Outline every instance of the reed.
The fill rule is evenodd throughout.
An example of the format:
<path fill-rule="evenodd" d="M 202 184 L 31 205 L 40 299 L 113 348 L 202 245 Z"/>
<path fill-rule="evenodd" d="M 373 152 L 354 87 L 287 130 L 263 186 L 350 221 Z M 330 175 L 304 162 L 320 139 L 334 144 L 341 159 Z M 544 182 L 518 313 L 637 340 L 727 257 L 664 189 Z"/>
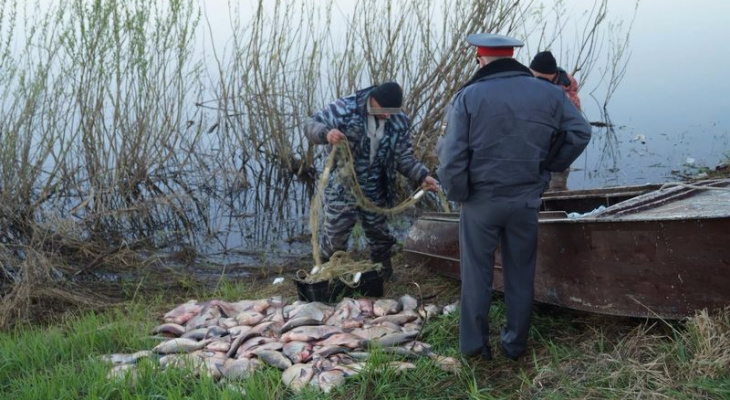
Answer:
<path fill-rule="evenodd" d="M 306 141 L 300 127 L 305 118 L 335 98 L 372 83 L 395 78 L 407 89 L 406 109 L 413 119 L 412 139 L 418 156 L 432 169 L 436 163 L 434 148 L 447 102 L 473 71 L 473 56 L 463 40 L 467 32 L 487 31 L 524 36 L 553 22 L 547 14 L 534 11 L 538 3 L 507 0 L 434 2 L 359 0 L 351 13 L 339 9 L 337 2 L 293 1 L 230 3 L 228 21 L 211 21 L 204 4 L 193 0 L 161 2 L 109 0 L 68 0 L 60 2 L 0 0 L 0 208 L 0 321 L 0 327 L 33 314 L 24 305 L 36 304 L 31 293 L 46 293 L 44 304 L 58 298 L 61 292 L 75 293 L 63 302 L 84 307 L 108 302 L 95 296 L 83 302 L 78 281 L 102 271 L 119 271 L 174 262 L 160 256 L 158 249 L 174 250 L 193 263 L 198 255 L 216 251 L 224 255 L 254 246 L 269 247 L 274 237 L 297 237 L 307 233 L 308 207 L 323 155 Z M 546 40 L 581 47 L 574 59 L 579 78 L 589 76 L 606 28 L 607 0 L 600 1 L 586 23 L 590 28 L 579 41 L 560 37 L 560 30 Z M 214 25 L 230 24 L 231 37 L 223 44 L 211 35 Z M 403 181 L 401 193 L 412 192 Z"/>

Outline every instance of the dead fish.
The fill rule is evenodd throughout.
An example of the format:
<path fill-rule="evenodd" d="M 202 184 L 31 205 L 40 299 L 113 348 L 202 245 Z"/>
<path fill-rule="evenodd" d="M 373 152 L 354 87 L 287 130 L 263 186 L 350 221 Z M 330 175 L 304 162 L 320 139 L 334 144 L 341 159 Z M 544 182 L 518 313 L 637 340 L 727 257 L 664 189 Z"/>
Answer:
<path fill-rule="evenodd" d="M 456 302 L 443 307 L 442 314 L 444 315 L 448 315 L 454 312 L 458 309 L 459 303 L 458 301 Z"/>
<path fill-rule="evenodd" d="M 296 317 L 288 321 L 282 326 L 281 331 L 283 333 L 287 332 L 290 330 L 300 326 L 311 325 L 309 326 L 320 325 L 321 321 L 311 317 L 305 316 L 301 317 Z"/>
<path fill-rule="evenodd" d="M 200 312 L 200 313 L 192 318 L 185 324 L 186 330 L 191 330 L 202 327 L 209 327 L 214 325 L 218 325 L 218 322 L 222 315 L 221 311 L 218 306 L 214 304 L 208 303 Z"/>
<path fill-rule="evenodd" d="M 226 329 L 230 329 L 231 328 L 239 325 L 237 321 L 234 317 L 229 317 L 227 318 L 220 318 L 219 320 L 219 324 L 218 326 Z"/>
<path fill-rule="evenodd" d="M 115 366 L 111 369 L 107 375 L 107 380 L 119 380 L 124 379 L 128 377 L 132 382 L 136 381 L 138 375 L 138 371 L 134 364 L 120 364 Z"/>
<path fill-rule="evenodd" d="M 401 313 L 399 314 L 392 314 L 378 317 L 372 320 L 371 322 L 373 325 L 380 324 L 384 322 L 389 322 L 401 326 L 417 319 L 417 315 Z"/>
<path fill-rule="evenodd" d="M 283 344 L 277 341 L 266 343 L 259 345 L 253 347 L 243 352 L 239 351 L 236 358 L 250 358 L 254 356 L 258 352 L 262 350 L 266 350 L 281 351 L 283 347 Z"/>
<path fill-rule="evenodd" d="M 370 327 L 364 328 L 354 329 L 351 333 L 358 336 L 368 340 L 373 340 L 391 333 L 399 332 L 400 331 L 384 325 L 376 325 Z"/>
<path fill-rule="evenodd" d="M 352 349 L 356 349 L 364 346 L 367 342 L 366 340 L 358 336 L 354 335 L 350 333 L 336 333 L 329 336 L 325 339 L 319 341 L 317 344 L 323 346 L 343 346 Z"/>
<path fill-rule="evenodd" d="M 276 321 L 261 322 L 250 331 L 261 336 L 277 338 L 281 337 L 281 327 L 284 325 L 280 322 Z"/>
<path fill-rule="evenodd" d="M 333 345 L 326 345 L 314 351 L 313 358 L 326 358 L 332 355 L 344 353 L 348 353 L 352 350 L 348 347 Z"/>
<path fill-rule="evenodd" d="M 261 322 L 266 316 L 256 311 L 250 310 L 252 311 L 245 311 L 235 316 L 235 318 L 239 325 L 243 325 L 254 326 Z"/>
<path fill-rule="evenodd" d="M 407 362 L 396 361 L 392 361 L 385 364 L 384 364 L 387 368 L 391 368 L 396 370 L 396 372 L 400 372 L 406 370 L 412 369 L 416 369 L 416 367 L 413 363 Z"/>
<path fill-rule="evenodd" d="M 297 393 L 308 384 L 314 375 L 314 370 L 311 365 L 306 364 L 296 363 L 287 368 L 282 374 L 282 382 L 293 391 Z"/>
<path fill-rule="evenodd" d="M 209 329 L 208 327 L 201 327 L 203 328 L 198 328 L 185 332 L 179 337 L 184 338 L 196 340 L 200 340 L 204 339 Z"/>
<path fill-rule="evenodd" d="M 249 339 L 242 344 L 238 350 L 237 355 L 241 356 L 240 355 L 247 352 L 255 347 L 268 343 L 275 342 L 279 342 L 275 339 L 266 337 L 256 336 Z"/>
<path fill-rule="evenodd" d="M 253 332 L 253 328 L 247 326 L 243 326 L 240 330 L 235 329 L 238 333 L 235 338 L 231 344 L 229 351 L 227 353 L 228 357 L 233 357 L 237 352 L 242 343 L 254 336 L 258 335 L 257 333 Z M 232 328 L 231 332 L 232 331 L 236 328 Z"/>
<path fill-rule="evenodd" d="M 198 304 L 196 300 L 191 300 L 187 302 L 178 306 L 172 310 L 166 313 L 163 317 L 163 321 L 183 325 L 203 310 L 204 305 Z"/>
<path fill-rule="evenodd" d="M 370 318 L 375 315 L 374 314 L 373 304 L 373 300 L 368 298 L 359 298 L 357 300 L 361 311 L 361 315 L 366 318 Z"/>
<path fill-rule="evenodd" d="M 325 393 L 329 393 L 335 388 L 344 384 L 345 380 L 345 374 L 342 370 L 338 369 L 330 369 L 332 370 L 324 371 L 319 373 L 318 380 L 319 388 Z"/>
<path fill-rule="evenodd" d="M 255 353 L 258 358 L 266 364 L 270 365 L 277 368 L 281 370 L 285 370 L 292 365 L 291 361 L 280 352 L 273 350 L 261 350 Z"/>
<path fill-rule="evenodd" d="M 373 341 L 379 345 L 379 346 L 384 347 L 396 346 L 410 341 L 414 339 L 418 334 L 417 330 L 413 332 L 406 332 L 392 333 L 384 336 Z"/>
<path fill-rule="evenodd" d="M 152 352 L 160 354 L 181 353 L 187 353 L 204 348 L 211 340 L 194 341 L 196 340 L 181 338 L 177 338 L 162 343 L 156 346 L 152 350 Z"/>
<path fill-rule="evenodd" d="M 295 341 L 284 343 L 282 350 L 282 353 L 290 359 L 294 364 L 306 362 L 311 358 L 312 354 L 312 345 L 305 342 Z"/>
<path fill-rule="evenodd" d="M 407 323 L 402 326 L 402 332 L 420 331 L 422 327 L 421 323 L 418 321 L 412 321 L 414 322 Z"/>
<path fill-rule="evenodd" d="M 320 325 L 316 326 L 301 326 L 293 329 L 281 336 L 281 342 L 298 341 L 309 342 L 313 340 L 319 340 L 330 336 L 337 333 L 342 333 L 342 329 L 337 327 L 325 325 Z"/>
<path fill-rule="evenodd" d="M 349 298 L 345 298 L 340 301 L 336 307 L 334 312 L 326 322 L 327 325 L 338 326 L 342 326 L 343 321 L 353 319 L 357 319 L 360 315 L 360 309 L 359 304 L 356 300 Z"/>
<path fill-rule="evenodd" d="M 222 376 L 230 380 L 246 379 L 250 377 L 259 365 L 259 361 L 246 358 L 236 359 L 229 358 L 224 362 L 222 370 L 221 369 Z"/>
<path fill-rule="evenodd" d="M 334 313 L 334 308 L 323 303 L 319 302 L 310 302 L 312 303 L 307 303 L 294 307 L 286 312 L 285 310 L 285 316 L 290 319 L 301 317 L 308 317 L 319 321 L 320 324 L 327 319 Z"/>
<path fill-rule="evenodd" d="M 121 364 L 132 364 L 136 363 L 139 359 L 149 357 L 151 356 L 152 352 L 147 350 L 143 350 L 130 354 L 111 354 L 99 356 L 102 361 L 111 363 L 116 365 Z"/>
<path fill-rule="evenodd" d="M 441 308 L 438 306 L 433 304 L 429 304 L 419 308 L 418 312 L 421 317 L 425 319 L 429 319 L 433 318 L 437 316 L 441 313 Z"/>
<path fill-rule="evenodd" d="M 281 323 L 283 325 L 285 321 L 283 310 L 282 308 L 278 307 L 271 307 L 267 310 L 268 312 L 267 316 L 264 319 L 264 321 L 272 321 Z"/>
<path fill-rule="evenodd" d="M 399 302 L 391 299 L 379 299 L 374 302 L 373 307 L 374 315 L 379 317 L 392 314 L 396 314 L 401 310 L 401 306 Z"/>
<path fill-rule="evenodd" d="M 220 338 L 228 335 L 229 333 L 228 329 L 220 326 L 212 326 L 207 329 L 207 330 L 204 336 L 204 339 L 213 338 Z"/>
<path fill-rule="evenodd" d="M 220 338 L 210 342 L 205 348 L 205 349 L 213 351 L 226 353 L 230 350 L 231 342 L 230 338 L 224 339 L 225 338 Z"/>
<path fill-rule="evenodd" d="M 462 365 L 460 361 L 453 357 L 447 357 L 440 355 L 435 354 L 431 354 L 430 356 L 442 370 L 458 373 L 462 370 Z"/>
<path fill-rule="evenodd" d="M 400 297 L 399 301 L 401 305 L 402 310 L 405 311 L 414 311 L 417 309 L 418 305 L 418 301 L 414 298 L 411 296 L 406 294 Z"/>
<path fill-rule="evenodd" d="M 165 323 L 156 327 L 152 330 L 151 334 L 156 335 L 158 334 L 169 337 L 179 337 L 185 333 L 185 327 L 179 324 L 170 322 L 171 323 Z"/>

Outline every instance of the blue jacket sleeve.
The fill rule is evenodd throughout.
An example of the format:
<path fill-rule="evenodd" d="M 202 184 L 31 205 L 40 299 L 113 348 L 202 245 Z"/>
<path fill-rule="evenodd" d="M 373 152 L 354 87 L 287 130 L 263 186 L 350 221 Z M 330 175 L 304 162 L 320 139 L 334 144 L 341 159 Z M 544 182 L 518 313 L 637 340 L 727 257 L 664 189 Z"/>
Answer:
<path fill-rule="evenodd" d="M 560 124 L 559 131 L 564 132 L 565 136 L 554 158 L 547 163 L 546 170 L 553 172 L 560 172 L 566 169 L 579 157 L 590 141 L 592 129 L 590 125 L 580 113 L 568 97 L 564 95 L 563 104 L 563 113 Z"/>
<path fill-rule="evenodd" d="M 437 151 L 439 162 L 437 172 L 438 178 L 449 200 L 460 202 L 467 200 L 469 196 L 469 176 L 468 171 L 470 162 L 469 141 L 469 135 L 470 117 L 466 108 L 461 94 L 457 94 L 451 103 L 446 115 L 446 126 L 444 134 L 437 143 Z"/>

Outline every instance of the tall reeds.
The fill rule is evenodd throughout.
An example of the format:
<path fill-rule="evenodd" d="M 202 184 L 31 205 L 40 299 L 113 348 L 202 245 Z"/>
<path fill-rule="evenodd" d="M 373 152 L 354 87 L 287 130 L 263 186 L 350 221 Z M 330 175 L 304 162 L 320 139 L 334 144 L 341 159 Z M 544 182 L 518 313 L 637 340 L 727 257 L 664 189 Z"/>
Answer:
<path fill-rule="evenodd" d="M 550 21 L 543 14 L 531 12 L 537 3 L 506 0 L 458 0 L 450 2 L 359 0 L 352 12 L 340 10 L 337 1 L 264 1 L 229 4 L 228 21 L 212 20 L 204 12 L 215 5 L 188 0 L 158 2 L 111 0 L 22 1 L 0 0 L 0 293 L 4 309 L 13 309 L 50 286 L 74 292 L 76 278 L 103 269 L 117 270 L 149 261 L 139 249 L 186 248 L 226 252 L 250 246 L 272 246 L 273 238 L 305 234 L 309 204 L 322 154 L 306 141 L 300 128 L 303 120 L 330 101 L 368 85 L 392 79 L 402 83 L 407 93 L 406 109 L 413 119 L 412 139 L 418 156 L 430 167 L 435 167 L 434 149 L 447 101 L 474 70 L 473 53 L 464 40 L 468 33 L 486 31 L 519 36 Z M 231 25 L 229 38 L 208 36 L 219 23 Z M 587 40 L 605 30 L 605 19 L 596 18 Z M 598 55 L 589 50 L 576 61 L 592 59 Z"/>

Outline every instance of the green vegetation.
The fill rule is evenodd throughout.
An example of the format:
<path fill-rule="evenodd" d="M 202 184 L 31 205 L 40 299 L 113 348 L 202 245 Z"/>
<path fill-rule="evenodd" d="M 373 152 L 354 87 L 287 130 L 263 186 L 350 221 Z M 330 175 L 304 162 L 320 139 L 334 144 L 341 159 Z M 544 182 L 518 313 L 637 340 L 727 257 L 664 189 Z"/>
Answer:
<path fill-rule="evenodd" d="M 395 356 L 376 354 L 365 372 L 347 380 L 345 385 L 328 394 L 309 389 L 295 395 L 282 384 L 280 371 L 269 368 L 258 371 L 249 379 L 221 384 L 186 370 L 158 370 L 154 358 L 140 361 L 138 372 L 123 379 L 108 378 L 111 366 L 98 359 L 100 355 L 151 349 L 157 342 L 148 334 L 160 321 L 160 316 L 187 298 L 239 300 L 245 298 L 261 298 L 278 295 L 290 300 L 293 290 L 289 285 L 274 286 L 241 281 L 227 283 L 214 293 L 204 292 L 172 299 L 172 292 L 160 297 L 138 298 L 121 306 L 101 312 L 85 312 L 67 316 L 46 326 L 20 327 L 0 335 L 0 397 L 4 399 L 188 399 L 206 398 L 239 399 L 618 399 L 630 398 L 717 399 L 730 397 L 730 308 L 711 314 L 702 312 L 684 321 L 663 321 L 601 316 L 536 305 L 529 354 L 517 362 L 506 359 L 496 351 L 494 361 L 465 360 L 463 372 L 457 374 L 443 371 L 428 359 L 417 360 L 416 369 L 398 373 L 394 370 L 378 368 L 388 361 L 397 360 Z M 431 344 L 438 354 L 458 357 L 458 315 L 450 314 L 431 320 L 423 331 L 423 340 Z M 458 298 L 458 287 L 455 283 L 431 276 L 422 271 L 409 271 L 421 284 L 422 295 L 437 294 L 433 301 L 442 304 Z M 492 314 L 493 346 L 497 347 L 498 330 L 504 319 L 503 301 L 497 295 Z M 414 285 L 402 283 L 388 288 L 387 296 L 393 298 L 405 293 L 418 296 L 419 292 Z"/>

